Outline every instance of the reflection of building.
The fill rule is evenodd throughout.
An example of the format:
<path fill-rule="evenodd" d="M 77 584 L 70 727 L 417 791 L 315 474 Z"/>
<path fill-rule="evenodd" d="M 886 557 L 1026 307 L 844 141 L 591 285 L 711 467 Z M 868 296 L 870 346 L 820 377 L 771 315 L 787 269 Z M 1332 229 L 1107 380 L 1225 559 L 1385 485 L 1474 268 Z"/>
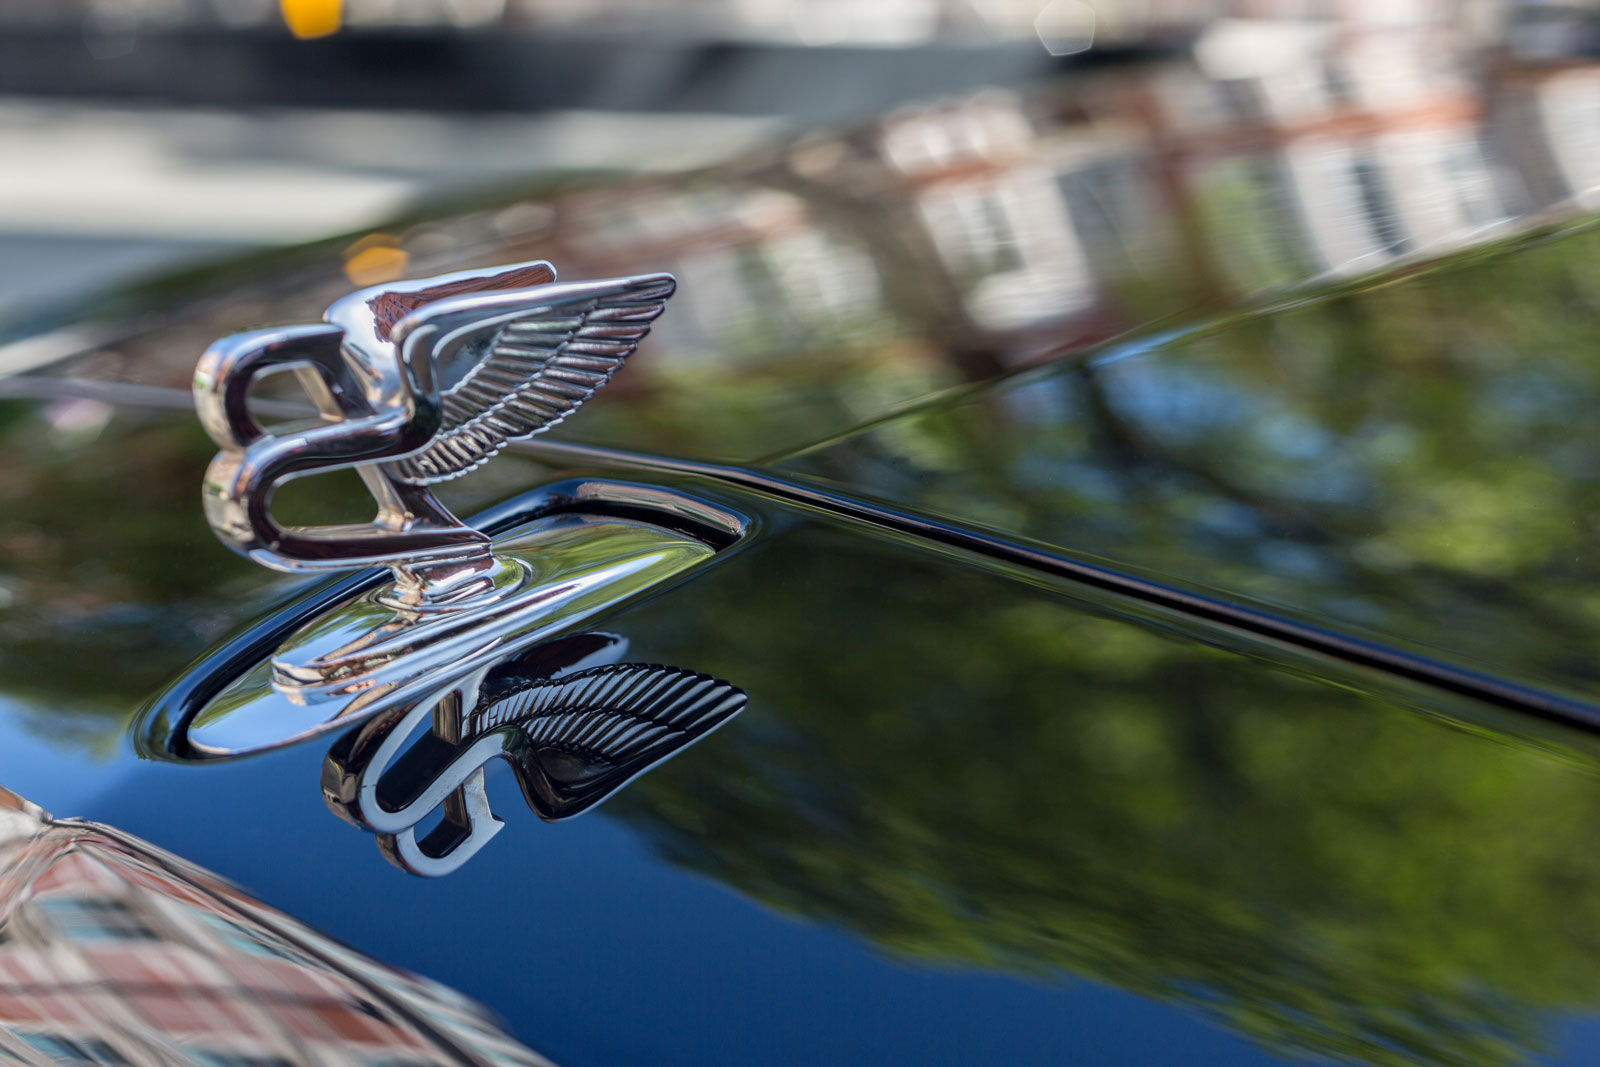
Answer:
<path fill-rule="evenodd" d="M 567 279 L 669 269 L 681 279 L 673 309 L 614 396 L 647 387 L 653 373 L 693 374 L 712 364 L 755 372 L 800 354 L 836 367 L 897 364 L 921 391 L 1081 348 L 1166 316 L 1323 279 L 1375 271 L 1403 256 L 1434 256 L 1502 231 L 1509 220 L 1591 201 L 1600 182 L 1600 67 L 1582 56 L 1484 46 L 1493 5 L 1459 26 L 1442 6 L 1423 2 L 1388 6 L 1368 20 L 1224 19 L 1207 26 L 1188 57 L 1090 71 L 1029 93 L 990 91 L 901 110 L 843 136 L 814 136 L 689 180 L 656 179 L 581 191 L 370 237 L 399 276 L 523 258 L 549 257 Z M 187 313 L 192 344 L 164 333 L 129 361 L 144 381 L 184 386 L 192 353 L 242 321 L 292 320 L 345 291 L 358 274 L 321 277 L 313 294 L 298 279 L 216 326 Z"/>
<path fill-rule="evenodd" d="M 1038 340 L 1057 346 L 1089 343 L 1190 303 L 1216 303 L 1313 279 L 1373 271 L 1401 256 L 1440 254 L 1493 232 L 1512 217 L 1582 196 L 1600 181 L 1600 143 L 1589 120 L 1600 106 L 1598 68 L 1568 59 L 1552 72 L 1485 60 L 1471 38 L 1418 5 L 1403 18 L 1349 24 L 1258 20 L 1220 21 L 1196 43 L 1193 62 L 1167 62 L 1083 79 L 1031 97 L 993 91 L 899 112 L 844 139 L 799 146 L 779 165 L 752 172 L 748 188 L 589 197 L 568 253 L 587 269 L 647 262 L 677 271 L 697 308 L 662 336 L 677 349 L 736 354 L 748 322 L 868 320 L 873 310 L 929 339 L 1004 353 L 1003 362 L 1026 360 Z M 812 284 L 777 284 L 772 268 L 808 238 L 817 250 Z M 832 270 L 862 277 L 829 303 L 816 283 Z M 1142 288 L 1170 302 L 1163 309 L 1128 303 Z M 807 257 L 795 257 L 790 275 L 804 275 Z M 595 256 L 594 233 L 604 233 L 604 255 Z M 921 286 L 925 300 L 907 299 L 906 289 Z M 761 339 L 769 357 L 784 348 Z"/>
<path fill-rule="evenodd" d="M 162 1067 L 192 1063 L 210 1067 L 419 1067 L 430 1064 L 547 1064 L 498 1030 L 476 1005 L 445 987 L 383 967 L 264 906 L 218 878 L 124 835 L 90 824 L 50 820 L 27 803 L 0 792 L 0 1059 L 30 1063 L 99 1063 Z"/>
<path fill-rule="evenodd" d="M 890 157 L 905 169 L 948 268 L 965 282 L 975 319 L 1002 328 L 1075 315 L 1115 321 L 1115 291 L 1149 278 L 1187 269 L 1197 274 L 1196 296 L 1223 298 L 1304 281 L 1315 275 L 1370 272 L 1401 255 L 1443 253 L 1528 210 L 1580 198 L 1600 182 L 1600 74 L 1591 63 L 1537 76 L 1514 68 L 1488 69 L 1484 88 L 1472 53 L 1440 26 L 1357 28 L 1288 23 L 1222 23 L 1197 44 L 1195 64 L 1169 64 L 1101 87 L 1062 93 L 1056 106 L 1036 100 L 977 109 L 971 101 L 905 119 L 884 134 Z M 1525 144 L 1509 144 L 1488 117 L 1502 102 L 1529 95 L 1520 85 L 1535 81 L 1534 121 L 1518 124 Z M 907 168 L 901 144 L 940 145 Z"/>
<path fill-rule="evenodd" d="M 1007 95 L 989 94 L 956 106 L 913 114 L 887 124 L 880 143 L 888 164 L 909 183 L 921 223 L 927 226 L 945 267 L 966 290 L 973 319 L 984 326 L 999 328 L 1026 323 L 1037 316 L 1042 298 L 1061 315 L 1083 310 L 1095 301 L 1095 280 L 1084 244 L 1058 181 L 1063 177 L 1040 146 L 1016 99 Z"/>
<path fill-rule="evenodd" d="M 1520 169 L 1531 196 L 1538 202 L 1551 202 L 1570 197 L 1591 208 L 1600 202 L 1600 64 L 1561 62 L 1543 66 L 1530 66 L 1506 72 L 1505 91 L 1498 97 L 1494 125 L 1495 136 L 1516 152 L 1523 165 Z"/>

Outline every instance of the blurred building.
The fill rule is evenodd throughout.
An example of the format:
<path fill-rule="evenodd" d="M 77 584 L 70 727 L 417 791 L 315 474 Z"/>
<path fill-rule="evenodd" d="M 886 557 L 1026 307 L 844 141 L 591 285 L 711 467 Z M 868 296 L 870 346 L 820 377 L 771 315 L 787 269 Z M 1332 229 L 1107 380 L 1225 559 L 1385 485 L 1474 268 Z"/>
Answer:
<path fill-rule="evenodd" d="M 549 1067 L 547 1062 L 504 1034 L 477 1005 L 446 987 L 384 966 L 343 947 L 214 876 L 123 834 L 94 824 L 54 820 L 13 794 L 0 791 L 0 1058 L 31 1064 L 89 1063 L 160 1067 L 191 1063 L 200 1067 L 414 1067 L 460 1063 Z"/>
<path fill-rule="evenodd" d="M 91 30 L 136 24 L 150 30 L 197 25 L 249 28 L 279 25 L 302 8 L 324 9 L 341 27 L 471 28 L 501 26 L 572 34 L 643 35 L 682 39 L 796 43 L 804 45 L 911 46 L 937 41 L 982 43 L 1033 38 L 1088 25 L 1099 43 L 1120 43 L 1185 34 L 1226 18 L 1281 19 L 1393 26 L 1425 23 L 1454 24 L 1480 34 L 1494 34 L 1515 22 L 1521 43 L 1538 48 L 1585 30 L 1595 5 L 1589 0 L 1561 3 L 1515 3 L 1510 0 L 1371 0 L 1354 4 L 1332 0 L 1028 0 L 882 0 L 868 4 L 850 0 L 11 0 L 0 8 L 0 22 L 37 25 L 86 24 Z"/>
<path fill-rule="evenodd" d="M 1223 20 L 1197 39 L 1193 61 L 1159 61 L 1030 94 L 994 91 L 902 110 L 848 137 L 809 139 L 747 172 L 749 192 L 613 191 L 570 202 L 552 236 L 561 255 L 585 271 L 625 270 L 646 262 L 695 280 L 662 333 L 684 349 L 733 355 L 741 324 L 784 316 L 810 329 L 883 317 L 943 338 L 971 333 L 978 344 L 1025 359 L 1031 342 L 1085 343 L 1128 329 L 1152 318 L 1141 285 L 1203 305 L 1378 269 L 1399 258 L 1440 255 L 1546 211 L 1583 208 L 1600 193 L 1600 65 L 1580 55 L 1531 58 L 1481 48 L 1456 28 L 1431 22 L 1337 26 L 1277 20 Z"/>
<path fill-rule="evenodd" d="M 190 348 L 161 341 L 171 355 L 134 358 L 146 383 L 183 387 L 194 352 L 241 321 L 292 321 L 356 284 L 522 258 L 550 258 L 570 278 L 670 269 L 682 280 L 678 297 L 621 393 L 674 368 L 769 365 L 789 352 L 872 352 L 871 358 L 917 368 L 921 389 L 971 379 L 1089 346 L 1161 318 L 1378 270 L 1401 259 L 1425 259 L 1595 202 L 1600 190 L 1600 72 L 1583 35 L 1517 34 L 1530 19 L 1542 26 L 1550 7 L 1415 1 L 1397 5 L 1339 5 L 1335 20 L 1313 3 L 1250 5 L 1284 17 L 1219 18 L 1201 25 L 1182 54 L 1120 63 L 1022 90 L 988 89 L 901 108 L 841 133 L 807 134 L 688 179 L 643 177 L 375 232 L 347 247 L 343 260 L 285 278 L 255 306 L 213 323 L 173 307 L 196 332 Z M 35 348 L 16 365 L 68 355 L 80 338 Z M 89 362 L 101 376 L 116 359 L 101 351 Z M 722 11 L 722 1 L 671 8 Z M 1578 25 L 1593 8 L 1563 8 Z M 1150 12 L 1177 19 L 1178 8 L 1151 5 Z"/>

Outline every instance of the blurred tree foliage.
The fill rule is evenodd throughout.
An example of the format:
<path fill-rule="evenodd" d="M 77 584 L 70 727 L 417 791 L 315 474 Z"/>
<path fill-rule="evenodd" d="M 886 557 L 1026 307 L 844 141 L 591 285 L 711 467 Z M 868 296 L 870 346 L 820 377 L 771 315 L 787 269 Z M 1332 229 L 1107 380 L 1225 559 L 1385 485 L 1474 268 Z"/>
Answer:
<path fill-rule="evenodd" d="M 307 579 L 275 574 L 227 550 L 208 527 L 200 503 L 200 480 L 216 448 L 192 417 L 68 398 L 43 404 L 0 403 L 0 692 L 20 703 L 41 736 L 66 746 L 112 751 L 137 707 L 211 643 L 302 588 Z M 366 520 L 374 508 L 356 476 L 348 471 L 291 481 L 274 496 L 274 508 L 285 521 L 309 524 Z M 526 484 L 526 470 L 521 485 L 501 477 L 452 487 L 443 495 L 465 515 Z"/>
<path fill-rule="evenodd" d="M 204 434 L 188 423 L 116 413 L 96 402 L 67 400 L 50 405 L 8 405 L 0 480 L 0 581 L 7 602 L 0 612 L 0 691 L 32 708 L 41 734 L 64 743 L 109 750 L 142 697 L 169 679 L 199 649 L 230 627 L 239 603 L 264 584 L 255 567 L 218 549 L 200 511 L 198 477 L 214 448 Z"/>
<path fill-rule="evenodd" d="M 1600 520 L 1600 367 L 1590 325 L 1600 313 L 1600 230 L 1592 226 L 1556 237 L 1535 235 L 1464 253 L 1425 269 L 1340 284 L 1321 296 L 1255 314 L 1233 313 L 1153 345 L 1134 340 L 1098 361 L 1066 363 L 922 409 L 798 456 L 787 468 L 963 521 L 975 522 L 1319 618 L 1550 687 L 1600 696 Z"/>
<path fill-rule="evenodd" d="M 844 927 L 892 954 L 935 965 L 991 968 L 1041 978 L 1077 975 L 1188 1005 L 1283 1055 L 1379 1064 L 1500 1064 L 1518 1062 L 1544 1048 L 1552 1016 L 1600 1007 L 1600 779 L 1589 769 L 1121 621 L 1086 613 L 1050 594 L 817 527 L 803 528 L 629 618 L 635 651 L 727 677 L 751 692 L 751 707 L 733 727 L 637 782 L 608 804 L 667 856 L 789 913 Z"/>

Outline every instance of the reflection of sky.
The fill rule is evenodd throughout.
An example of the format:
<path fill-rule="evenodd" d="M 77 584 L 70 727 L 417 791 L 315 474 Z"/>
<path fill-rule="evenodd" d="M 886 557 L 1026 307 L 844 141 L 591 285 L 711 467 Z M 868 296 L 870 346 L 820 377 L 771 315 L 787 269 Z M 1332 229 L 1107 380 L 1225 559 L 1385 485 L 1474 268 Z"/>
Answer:
<path fill-rule="evenodd" d="M 1364 487 L 1363 473 L 1344 442 L 1313 420 L 1276 404 L 1268 388 L 1252 390 L 1233 378 L 1207 368 L 1202 360 L 1187 365 L 1171 359 L 1127 359 L 1108 366 L 1100 374 L 1112 407 L 1145 435 L 1176 448 L 1194 449 L 1216 438 L 1232 438 L 1234 462 L 1271 491 L 1314 503 L 1355 503 Z"/>
<path fill-rule="evenodd" d="M 1550 1042 L 1553 1056 L 1539 1058 L 1541 1062 L 1559 1062 L 1565 1064 L 1600 1064 L 1600 1020 L 1589 1018 L 1577 1018 L 1564 1021 L 1554 1027 Z"/>
<path fill-rule="evenodd" d="M 58 815 L 69 815 L 97 792 L 114 786 L 134 769 L 125 755 L 120 762 L 97 758 L 76 745 L 65 742 L 54 744 L 27 730 L 21 723 L 25 717 L 38 719 L 38 712 L 0 696 L 0 785 Z"/>
<path fill-rule="evenodd" d="M 263 896 L 266 900 L 379 958 L 450 984 L 502 1014 L 519 1037 L 568 1067 L 589 1063 L 964 1063 L 1017 1062 L 1249 1064 L 1269 1058 L 1183 1011 L 1074 980 L 1054 985 L 954 970 L 922 969 L 880 957 L 852 938 L 770 912 L 717 885 L 665 865 L 635 836 L 602 814 L 555 825 L 540 824 L 521 804 L 507 775 L 490 785 L 507 830 L 454 877 L 433 881 L 408 877 L 384 863 L 369 837 L 331 816 L 317 792 L 321 747 L 313 745 L 220 768 L 129 765 L 110 788 L 76 810 L 173 847 Z"/>

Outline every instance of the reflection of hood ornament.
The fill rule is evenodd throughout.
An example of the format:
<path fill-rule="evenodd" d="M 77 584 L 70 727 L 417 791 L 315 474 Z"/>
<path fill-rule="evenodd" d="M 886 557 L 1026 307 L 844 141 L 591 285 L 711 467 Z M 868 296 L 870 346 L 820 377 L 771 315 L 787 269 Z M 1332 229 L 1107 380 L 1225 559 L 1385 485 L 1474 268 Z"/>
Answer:
<path fill-rule="evenodd" d="M 414 667 L 450 662 L 535 608 L 548 589 L 533 580 L 538 563 L 491 551 L 490 536 L 457 520 L 428 487 L 476 468 L 513 440 L 540 432 L 566 418 L 609 379 L 641 342 L 676 286 L 667 274 L 559 284 L 549 263 L 537 262 L 367 288 L 333 303 L 323 324 L 259 330 L 222 339 L 206 351 L 195 373 L 195 397 L 200 419 L 221 450 L 205 474 L 204 499 L 207 518 L 223 542 L 265 566 L 290 571 L 323 571 L 388 565 L 394 581 L 350 605 L 343 616 L 318 619 L 281 646 L 273 661 L 273 683 L 291 699 L 303 702 L 353 694 L 400 679 L 396 662 Z M 358 525 L 308 527 L 283 525 L 271 515 L 270 494 L 288 478 L 354 466 L 377 502 L 374 520 Z M 292 368 L 323 416 L 320 424 L 268 431 L 255 420 L 247 402 L 252 383 L 265 372 Z"/>
<path fill-rule="evenodd" d="M 677 667 L 613 662 L 626 649 L 626 640 L 610 634 L 586 633 L 558 639 L 436 690 L 411 706 L 394 709 L 344 736 L 331 750 L 323 767 L 323 795 L 336 814 L 378 834 L 381 850 L 398 865 L 417 874 L 443 875 L 456 869 L 502 828 L 485 793 L 485 767 L 498 757 L 511 764 L 528 805 L 546 822 L 572 817 L 601 802 L 641 774 L 717 729 L 744 708 L 747 694 L 728 683 Z M 442 805 L 443 819 L 419 841 L 415 827 Z M 406 743 L 425 721 L 433 727 L 406 747 Z"/>

